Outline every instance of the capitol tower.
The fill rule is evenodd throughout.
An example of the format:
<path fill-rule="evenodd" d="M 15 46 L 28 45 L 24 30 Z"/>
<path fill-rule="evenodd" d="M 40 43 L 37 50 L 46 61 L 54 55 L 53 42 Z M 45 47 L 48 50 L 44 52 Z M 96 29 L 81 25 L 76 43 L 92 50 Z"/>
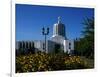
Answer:
<path fill-rule="evenodd" d="M 53 34 L 51 38 L 52 41 L 55 42 L 55 48 L 58 47 L 58 49 L 59 49 L 65 52 L 70 53 L 71 53 L 72 50 L 74 50 L 74 41 L 73 40 L 69 40 L 66 35 L 66 29 L 65 25 L 61 22 L 61 18 L 59 15 L 58 20 L 58 22 L 53 25 Z"/>
<path fill-rule="evenodd" d="M 53 29 L 53 34 L 51 38 L 53 39 L 51 40 L 59 44 L 63 44 L 63 41 L 66 40 L 66 35 L 65 26 L 61 21 L 61 17 L 58 17 L 58 22 L 54 24 Z"/>
<path fill-rule="evenodd" d="M 62 23 L 61 22 L 61 17 L 58 17 L 58 21 L 55 25 L 54 23 L 53 33 L 53 37 L 57 36 L 61 36 L 66 38 L 65 27 L 66 26 Z"/>

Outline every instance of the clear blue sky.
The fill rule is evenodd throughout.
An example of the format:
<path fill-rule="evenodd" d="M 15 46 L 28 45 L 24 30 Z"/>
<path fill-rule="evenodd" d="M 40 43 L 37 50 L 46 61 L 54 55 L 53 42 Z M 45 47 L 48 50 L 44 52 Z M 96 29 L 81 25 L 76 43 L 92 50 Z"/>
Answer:
<path fill-rule="evenodd" d="M 16 4 L 16 40 L 43 40 L 44 38 L 42 34 L 42 30 L 41 30 L 44 25 L 44 27 L 48 27 L 50 28 L 50 32 L 48 36 L 48 39 L 52 36 L 53 32 L 53 25 L 58 22 L 57 21 L 58 16 L 62 17 L 61 18 L 62 23 L 65 24 L 66 30 L 66 35 L 68 39 L 73 39 L 77 37 L 80 37 L 82 29 L 83 29 L 83 27 L 82 23 L 85 17 L 90 17 L 88 18 L 94 17 L 94 9 L 92 8 L 81 8 L 65 7 L 60 7 L 42 6 L 30 5 L 20 4 Z"/>

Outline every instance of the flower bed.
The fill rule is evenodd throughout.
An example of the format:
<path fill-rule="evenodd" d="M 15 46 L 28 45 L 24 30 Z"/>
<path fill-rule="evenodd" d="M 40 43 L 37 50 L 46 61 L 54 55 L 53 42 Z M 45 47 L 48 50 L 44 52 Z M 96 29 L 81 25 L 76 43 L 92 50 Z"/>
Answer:
<path fill-rule="evenodd" d="M 39 53 L 25 55 L 21 55 L 16 57 L 16 73 L 29 72 L 45 71 L 49 71 L 64 70 L 78 69 L 82 69 L 89 68 L 88 62 L 82 59 L 78 56 L 70 56 L 66 55 L 54 54 L 48 54 L 39 52 Z"/>

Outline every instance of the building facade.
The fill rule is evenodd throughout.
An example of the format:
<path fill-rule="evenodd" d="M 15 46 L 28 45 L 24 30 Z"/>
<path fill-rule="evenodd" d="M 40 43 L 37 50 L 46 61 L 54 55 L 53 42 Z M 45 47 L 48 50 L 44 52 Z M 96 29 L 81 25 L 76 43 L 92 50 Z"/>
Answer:
<path fill-rule="evenodd" d="M 66 30 L 65 25 L 61 22 L 61 18 L 59 16 L 58 18 L 58 22 L 54 24 L 53 29 L 53 34 L 49 40 L 46 40 L 46 52 L 45 49 L 45 41 L 44 40 L 40 40 L 26 41 L 17 41 L 16 44 L 16 50 L 19 52 L 18 50 L 22 48 L 22 49 L 26 49 L 28 51 L 26 51 L 27 53 L 30 49 L 30 51 L 33 50 L 35 52 L 39 51 L 48 53 L 52 53 L 56 52 L 54 53 L 62 52 L 70 54 L 72 54 L 72 52 L 74 49 L 74 41 L 73 40 L 69 40 L 66 36 Z"/>

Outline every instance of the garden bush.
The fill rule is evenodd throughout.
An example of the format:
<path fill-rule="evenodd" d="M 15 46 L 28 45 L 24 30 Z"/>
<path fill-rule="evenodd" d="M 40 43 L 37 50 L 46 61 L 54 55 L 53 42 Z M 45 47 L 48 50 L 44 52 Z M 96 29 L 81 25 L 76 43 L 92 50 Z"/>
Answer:
<path fill-rule="evenodd" d="M 39 71 L 37 72 L 42 71 L 50 71 L 63 70 L 78 69 L 82 69 L 89 68 L 88 62 L 80 58 L 82 57 L 78 56 L 70 56 L 63 54 L 49 54 L 42 52 L 37 52 L 39 53 L 31 54 L 32 53 L 25 55 L 20 55 L 16 57 L 16 73 L 29 72 L 35 72 Z"/>

